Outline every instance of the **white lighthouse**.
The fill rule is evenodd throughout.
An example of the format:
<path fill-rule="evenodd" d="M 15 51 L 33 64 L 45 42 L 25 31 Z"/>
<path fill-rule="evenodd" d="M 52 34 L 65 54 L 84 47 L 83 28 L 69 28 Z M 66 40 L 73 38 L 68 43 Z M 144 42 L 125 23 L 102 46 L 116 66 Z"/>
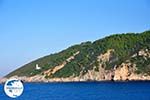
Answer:
<path fill-rule="evenodd" d="M 42 68 L 38 66 L 38 64 L 36 64 L 36 70 L 40 70 Z"/>

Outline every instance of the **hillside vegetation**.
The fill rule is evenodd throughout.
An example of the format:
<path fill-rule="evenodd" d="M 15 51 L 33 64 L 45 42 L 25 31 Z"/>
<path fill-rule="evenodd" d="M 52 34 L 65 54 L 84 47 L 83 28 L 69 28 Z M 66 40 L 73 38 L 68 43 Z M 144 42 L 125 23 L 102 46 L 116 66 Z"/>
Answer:
<path fill-rule="evenodd" d="M 113 49 L 114 51 L 110 61 L 104 63 L 104 67 L 106 70 L 110 70 L 114 69 L 114 67 L 119 65 L 127 60 L 129 60 L 133 63 L 137 65 L 137 73 L 145 73 L 150 75 L 150 58 L 146 58 L 146 59 L 140 56 L 139 56 L 132 58 L 132 55 L 136 54 L 140 50 L 145 50 L 149 51 L 150 49 L 150 31 L 144 31 L 146 32 L 138 33 L 129 33 L 117 34 L 106 37 L 102 39 L 97 40 L 93 42 L 88 41 L 77 45 L 72 46 L 58 53 L 53 54 L 43 57 L 23 66 L 9 74 L 5 77 L 9 77 L 14 75 L 23 76 L 33 76 L 39 74 L 44 74 L 43 72 L 53 68 L 60 65 L 64 62 L 67 62 L 61 70 L 59 70 L 51 75 L 52 76 L 45 76 L 46 78 L 59 77 L 79 76 L 82 71 L 82 74 L 86 74 L 89 70 L 95 69 L 95 71 L 99 71 L 98 67 L 99 63 L 103 63 L 102 61 L 98 61 L 97 58 L 100 54 L 106 53 L 108 49 Z M 70 61 L 68 63 L 66 59 L 67 59 L 77 52 L 79 52 L 79 54 L 74 57 L 75 58 Z M 39 70 L 35 70 L 35 65 L 37 64 L 42 68 Z"/>

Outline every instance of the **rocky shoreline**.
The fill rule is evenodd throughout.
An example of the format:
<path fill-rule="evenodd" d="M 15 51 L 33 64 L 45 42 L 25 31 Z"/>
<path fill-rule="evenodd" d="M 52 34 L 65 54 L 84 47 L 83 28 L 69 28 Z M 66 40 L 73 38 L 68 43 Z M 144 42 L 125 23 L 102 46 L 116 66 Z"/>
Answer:
<path fill-rule="evenodd" d="M 150 79 L 146 80 L 142 80 L 144 79 L 140 80 L 125 80 L 127 81 L 119 80 L 116 81 L 112 80 L 88 80 L 84 81 L 86 80 L 82 81 L 84 80 L 78 81 L 61 81 L 63 80 L 57 81 L 59 80 L 55 81 L 57 80 L 53 81 L 49 80 L 45 81 L 24 81 L 20 80 L 24 83 L 68 83 L 73 82 L 71 83 L 76 82 L 76 83 L 79 82 L 143 82 L 147 81 L 150 82 Z M 2 79 L 1 81 L 0 79 L 0 84 L 4 84 L 8 79 Z"/>
<path fill-rule="evenodd" d="M 94 70 L 89 70 L 85 75 L 81 74 L 78 76 L 72 76 L 65 78 L 45 78 L 45 76 L 40 74 L 41 75 L 30 76 L 32 77 L 22 76 L 13 76 L 9 78 L 15 78 L 23 81 L 24 82 L 29 82 L 27 83 L 36 82 L 42 82 L 46 83 L 51 82 L 80 82 L 97 81 L 150 81 L 150 76 L 146 74 L 137 74 L 133 71 L 136 70 L 133 64 L 132 66 L 131 63 L 123 63 L 117 68 L 112 69 L 114 70 L 106 70 L 100 66 L 99 69 L 99 71 L 97 72 L 93 69 Z M 4 78 L 6 77 L 0 79 L 0 83 L 5 83 L 8 78 Z"/>
<path fill-rule="evenodd" d="M 37 76 L 29 77 L 24 76 L 22 77 L 14 76 L 10 78 L 15 78 L 20 80 L 26 83 L 46 83 L 61 82 L 103 82 L 107 81 L 105 82 L 109 81 L 120 82 L 135 81 L 150 81 L 150 76 L 138 75 L 137 77 L 136 74 L 133 78 L 133 75 L 127 78 L 126 80 L 120 79 L 111 78 L 107 79 L 97 79 L 99 80 L 92 79 L 88 78 L 90 79 L 85 79 L 77 77 L 63 78 L 57 78 L 47 79 L 45 78 L 41 75 L 35 75 Z M 4 83 L 9 79 L 7 78 L 1 78 L 0 80 L 0 84 Z"/>
<path fill-rule="evenodd" d="M 97 81 L 150 81 L 150 76 L 145 74 L 138 74 L 134 73 L 135 67 L 134 69 L 134 65 L 133 64 L 131 68 L 131 63 L 123 63 L 120 65 L 121 66 L 112 70 L 106 70 L 100 66 L 99 69 L 99 71 L 97 72 L 93 69 L 94 70 L 90 70 L 85 74 L 84 75 L 80 74 L 80 75 L 76 77 L 77 76 L 72 76 L 65 78 L 45 78 L 45 76 L 43 75 L 37 75 L 29 77 L 25 76 L 13 76 L 9 78 L 15 78 L 23 81 L 24 82 L 42 82 L 46 83 L 51 82 L 80 82 Z M 4 78 L 6 77 L 0 79 L 0 83 L 5 83 L 8 78 Z"/>
<path fill-rule="evenodd" d="M 118 66 L 116 66 L 112 69 L 108 70 L 106 70 L 104 66 L 103 68 L 103 63 L 107 63 L 105 62 L 110 61 L 111 56 L 113 51 L 115 50 L 111 49 L 106 52 L 108 53 L 102 54 L 99 56 L 97 58 L 98 61 L 102 61 L 102 63 L 99 63 L 98 70 L 98 71 L 95 70 L 95 66 L 92 70 L 87 70 L 89 71 L 85 74 L 81 71 L 79 76 L 72 75 L 72 76 L 65 78 L 46 78 L 46 76 L 50 76 L 59 70 L 61 70 L 64 66 L 67 63 L 65 62 L 58 66 L 54 67 L 54 69 L 50 69 L 44 72 L 44 74 L 40 74 L 33 76 L 28 77 L 26 76 L 18 76 L 16 75 L 9 78 L 15 78 L 23 81 L 24 82 L 42 82 L 46 83 L 51 82 L 80 82 L 97 81 L 150 81 L 150 75 L 149 75 L 145 73 L 138 74 L 136 73 L 137 69 L 136 64 L 130 62 L 130 60 L 126 60 L 125 62 Z M 143 51 L 142 49 L 141 51 L 139 51 L 138 55 L 149 58 L 150 56 L 150 52 L 146 53 L 147 50 Z M 5 83 L 8 78 L 4 77 L 5 78 L 0 78 L 0 83 Z M 74 54 L 74 55 L 67 59 L 68 62 L 73 59 L 74 59 L 75 54 L 76 55 L 80 53 L 78 52 Z M 138 54 L 136 54 L 131 57 L 136 57 L 137 55 Z"/>

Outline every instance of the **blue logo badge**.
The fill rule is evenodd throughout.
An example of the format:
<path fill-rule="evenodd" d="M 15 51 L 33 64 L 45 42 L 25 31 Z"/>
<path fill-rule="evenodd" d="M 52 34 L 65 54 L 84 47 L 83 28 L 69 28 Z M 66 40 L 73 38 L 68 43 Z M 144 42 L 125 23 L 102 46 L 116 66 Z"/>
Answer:
<path fill-rule="evenodd" d="M 7 96 L 11 97 L 12 98 L 16 98 L 20 96 L 23 92 L 24 88 L 23 84 L 20 80 L 16 79 L 11 79 L 7 80 L 4 86 L 4 90 Z"/>

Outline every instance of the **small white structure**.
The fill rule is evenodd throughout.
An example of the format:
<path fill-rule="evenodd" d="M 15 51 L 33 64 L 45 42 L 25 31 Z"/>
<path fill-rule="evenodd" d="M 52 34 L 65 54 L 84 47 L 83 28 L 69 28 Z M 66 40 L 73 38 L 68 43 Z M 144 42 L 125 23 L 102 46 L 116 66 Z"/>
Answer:
<path fill-rule="evenodd" d="M 38 66 L 38 64 L 36 64 L 36 70 L 40 70 L 42 68 Z"/>

